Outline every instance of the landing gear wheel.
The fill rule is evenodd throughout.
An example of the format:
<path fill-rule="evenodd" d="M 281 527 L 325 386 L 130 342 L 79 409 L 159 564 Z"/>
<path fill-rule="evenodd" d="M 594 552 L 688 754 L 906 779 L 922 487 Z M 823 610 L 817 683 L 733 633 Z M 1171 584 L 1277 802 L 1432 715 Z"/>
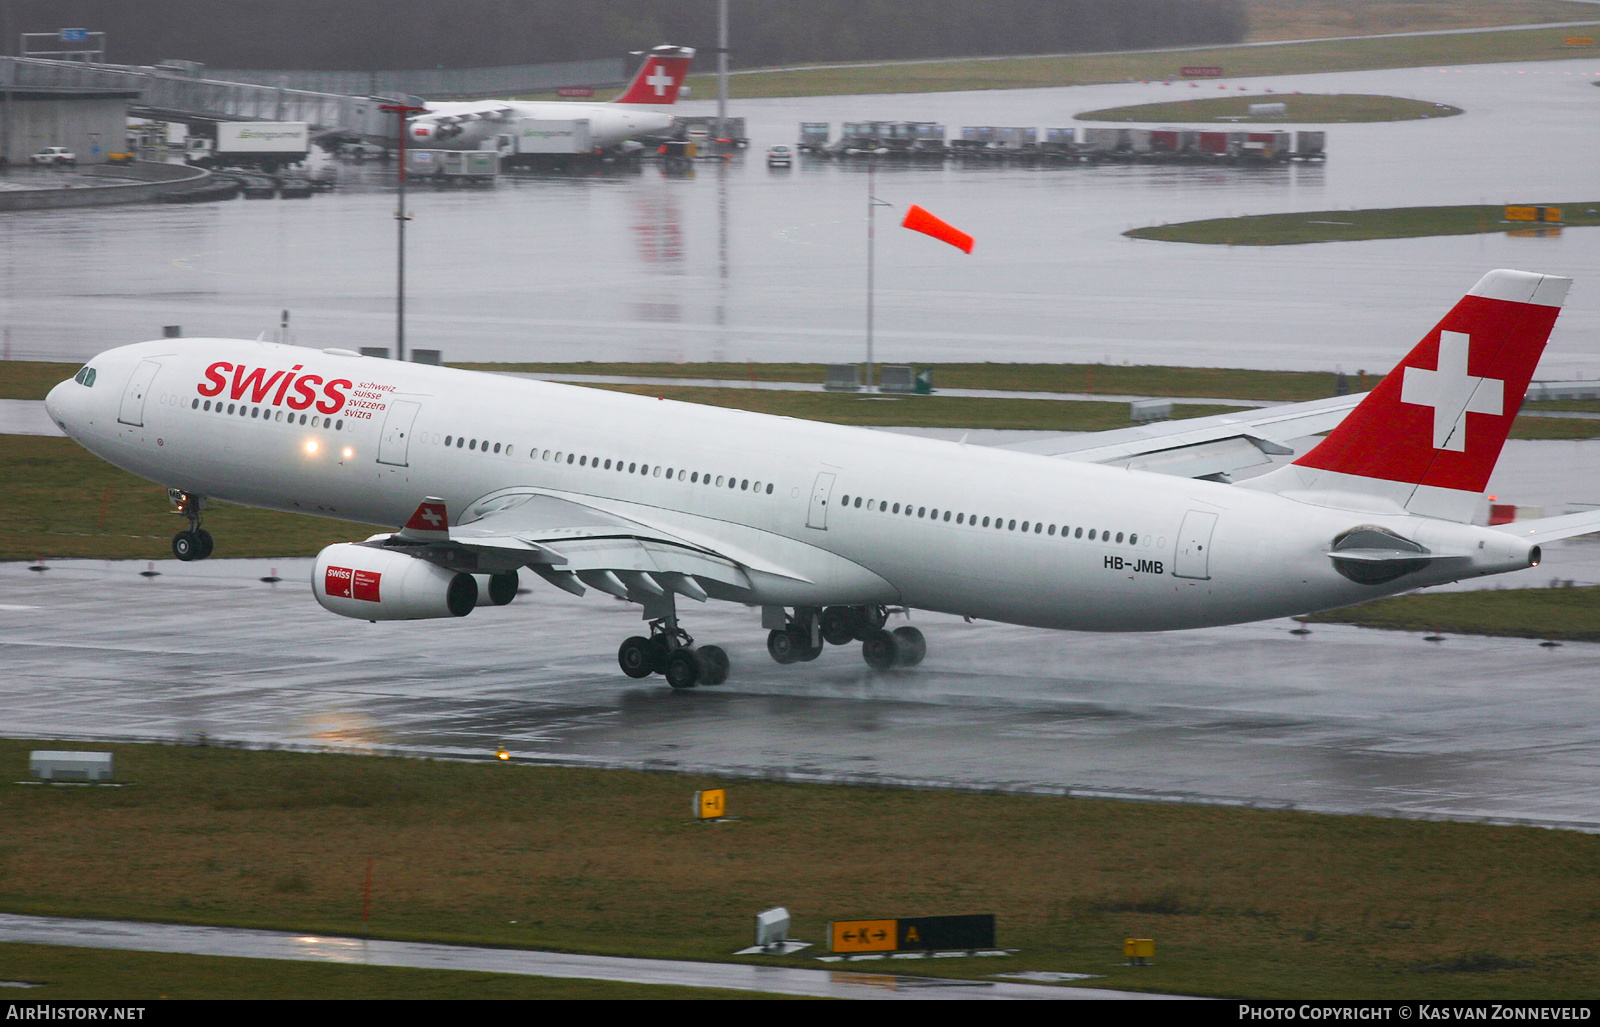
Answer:
<path fill-rule="evenodd" d="M 798 654 L 797 658 L 799 662 L 810 662 L 816 660 L 823 653 L 824 646 L 818 645 L 814 647 L 806 646 L 798 650 Z"/>
<path fill-rule="evenodd" d="M 208 558 L 214 550 L 214 539 L 210 532 L 203 529 L 195 529 L 194 535 L 199 545 L 198 554 L 193 559 L 202 560 Z"/>
<path fill-rule="evenodd" d="M 631 678 L 640 679 L 650 676 L 655 670 L 655 650 L 650 639 L 639 636 L 635 636 L 627 639 L 620 647 L 618 653 L 618 662 L 623 672 Z"/>
<path fill-rule="evenodd" d="M 663 673 L 669 685 L 675 689 L 686 689 L 694 687 L 701 678 L 701 669 L 694 650 L 681 648 L 671 652 L 667 659 Z"/>
<path fill-rule="evenodd" d="M 862 641 L 862 654 L 865 662 L 875 670 L 882 671 L 892 669 L 896 664 L 898 656 L 898 645 L 895 636 L 880 628 L 869 633 Z"/>
<path fill-rule="evenodd" d="M 836 606 L 825 608 L 820 617 L 820 631 L 823 639 L 828 643 L 834 645 L 843 645 L 855 640 L 855 632 L 859 617 L 853 608 Z"/>
<path fill-rule="evenodd" d="M 173 536 L 171 544 L 172 553 L 179 561 L 188 562 L 201 558 L 202 544 L 193 531 L 183 530 Z"/>
<path fill-rule="evenodd" d="M 888 612 L 885 606 L 868 606 L 852 608 L 857 617 L 854 638 L 858 640 L 865 641 L 871 633 L 882 630 L 887 621 Z"/>
<path fill-rule="evenodd" d="M 926 653 L 926 644 L 923 634 L 916 627 L 904 626 L 894 630 L 892 634 L 898 651 L 897 661 L 899 665 L 909 667 L 916 666 L 922 662 Z"/>
<path fill-rule="evenodd" d="M 779 629 L 769 632 L 767 645 L 769 653 L 774 661 L 780 664 L 790 664 L 798 661 L 804 643 L 793 633 L 786 629 Z"/>
<path fill-rule="evenodd" d="M 698 648 L 695 652 L 701 667 L 700 683 L 707 685 L 719 685 L 726 682 L 730 667 L 728 656 L 722 648 L 714 645 L 706 645 Z"/>
<path fill-rule="evenodd" d="M 665 674 L 667 670 L 668 660 L 676 650 L 670 646 L 664 638 L 659 636 L 651 638 L 649 642 L 652 655 L 651 669 L 655 673 Z"/>

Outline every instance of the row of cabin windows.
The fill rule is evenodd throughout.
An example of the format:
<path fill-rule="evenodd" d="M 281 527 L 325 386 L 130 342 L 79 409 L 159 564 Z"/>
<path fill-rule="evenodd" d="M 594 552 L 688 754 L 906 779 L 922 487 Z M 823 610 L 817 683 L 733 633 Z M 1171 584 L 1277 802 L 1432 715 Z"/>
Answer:
<path fill-rule="evenodd" d="M 315 428 L 331 428 L 338 431 L 343 429 L 344 420 L 302 413 L 288 412 L 249 405 L 229 403 L 225 405 L 219 401 L 193 399 L 191 409 L 228 415 L 235 415 L 257 419 L 309 426 Z"/>
<path fill-rule="evenodd" d="M 487 454 L 491 452 L 491 445 L 489 441 L 485 440 L 470 439 L 446 434 L 443 445 L 447 447 L 465 448 L 471 451 L 481 451 Z M 509 444 L 493 443 L 492 450 L 494 454 L 502 453 L 502 447 L 508 456 L 512 450 Z"/>
<path fill-rule="evenodd" d="M 1011 519 L 962 513 L 919 506 L 868 499 L 858 496 L 843 495 L 841 502 L 845 508 L 862 509 L 893 514 L 901 514 L 950 523 L 1002 530 L 1056 536 L 1106 542 L 1124 543 L 1137 546 L 1139 537 L 1137 533 L 1114 532 L 1105 529 L 1059 526 L 1042 522 Z"/>
<path fill-rule="evenodd" d="M 547 449 L 542 450 L 536 447 L 530 450 L 530 459 L 539 460 L 621 473 L 635 474 L 708 485 L 771 495 L 774 490 L 773 484 L 733 476 L 713 475 L 709 473 L 637 462 L 627 462 Z M 494 443 L 446 435 L 443 445 L 494 454 L 512 453 L 509 444 Z"/>

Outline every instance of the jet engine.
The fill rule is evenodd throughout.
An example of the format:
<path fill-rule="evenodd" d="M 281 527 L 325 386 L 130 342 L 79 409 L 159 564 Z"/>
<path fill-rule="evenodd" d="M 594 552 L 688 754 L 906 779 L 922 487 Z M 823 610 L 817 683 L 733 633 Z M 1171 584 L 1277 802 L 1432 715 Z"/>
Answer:
<path fill-rule="evenodd" d="M 499 573 L 474 575 L 478 590 L 476 606 L 505 606 L 512 602 L 517 593 L 519 583 L 518 574 L 514 571 Z"/>
<path fill-rule="evenodd" d="M 313 591 L 321 607 L 339 615 L 368 621 L 421 619 L 467 616 L 479 602 L 479 585 L 472 574 L 449 570 L 403 551 L 342 542 L 328 547 L 319 552 L 313 571 Z"/>

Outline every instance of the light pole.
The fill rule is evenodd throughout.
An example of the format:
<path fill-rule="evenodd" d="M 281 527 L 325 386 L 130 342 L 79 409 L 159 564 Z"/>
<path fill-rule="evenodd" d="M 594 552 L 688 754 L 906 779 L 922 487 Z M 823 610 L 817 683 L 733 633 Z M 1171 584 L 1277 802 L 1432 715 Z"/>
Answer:
<path fill-rule="evenodd" d="M 868 246 L 866 360 L 867 367 L 866 386 L 869 390 L 874 389 L 874 319 L 875 271 L 875 209 L 879 206 L 894 206 L 886 201 L 877 200 L 875 193 L 876 155 L 869 153 L 867 238 Z"/>
<path fill-rule="evenodd" d="M 379 109 L 396 114 L 398 125 L 398 202 L 396 216 L 398 229 L 397 250 L 397 295 L 396 360 L 405 361 L 405 226 L 409 216 L 406 210 L 406 152 L 407 120 L 410 114 L 423 111 L 427 108 L 398 103 L 381 105 Z"/>
<path fill-rule="evenodd" d="M 728 0 L 718 0 L 718 43 L 717 50 L 718 96 L 716 137 L 720 148 L 722 140 L 727 138 L 726 121 L 727 91 L 728 25 Z"/>

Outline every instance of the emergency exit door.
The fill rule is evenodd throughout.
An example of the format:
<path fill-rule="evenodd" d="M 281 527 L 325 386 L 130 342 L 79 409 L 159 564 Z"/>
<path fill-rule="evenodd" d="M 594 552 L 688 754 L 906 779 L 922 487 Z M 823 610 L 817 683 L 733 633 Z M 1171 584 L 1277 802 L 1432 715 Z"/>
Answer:
<path fill-rule="evenodd" d="M 142 426 L 146 398 L 154 379 L 160 368 L 160 363 L 154 360 L 147 359 L 141 361 L 137 366 L 127 385 L 119 410 L 118 419 L 121 423 L 136 426 Z"/>
<path fill-rule="evenodd" d="M 836 476 L 830 472 L 820 472 L 815 480 L 808 513 L 807 527 L 826 531 L 828 507 L 831 500 L 831 492 Z"/>
<path fill-rule="evenodd" d="M 1209 579 L 1209 563 L 1212 534 L 1218 518 L 1217 513 L 1191 510 L 1185 515 L 1177 540 L 1174 576 L 1198 579 Z"/>

